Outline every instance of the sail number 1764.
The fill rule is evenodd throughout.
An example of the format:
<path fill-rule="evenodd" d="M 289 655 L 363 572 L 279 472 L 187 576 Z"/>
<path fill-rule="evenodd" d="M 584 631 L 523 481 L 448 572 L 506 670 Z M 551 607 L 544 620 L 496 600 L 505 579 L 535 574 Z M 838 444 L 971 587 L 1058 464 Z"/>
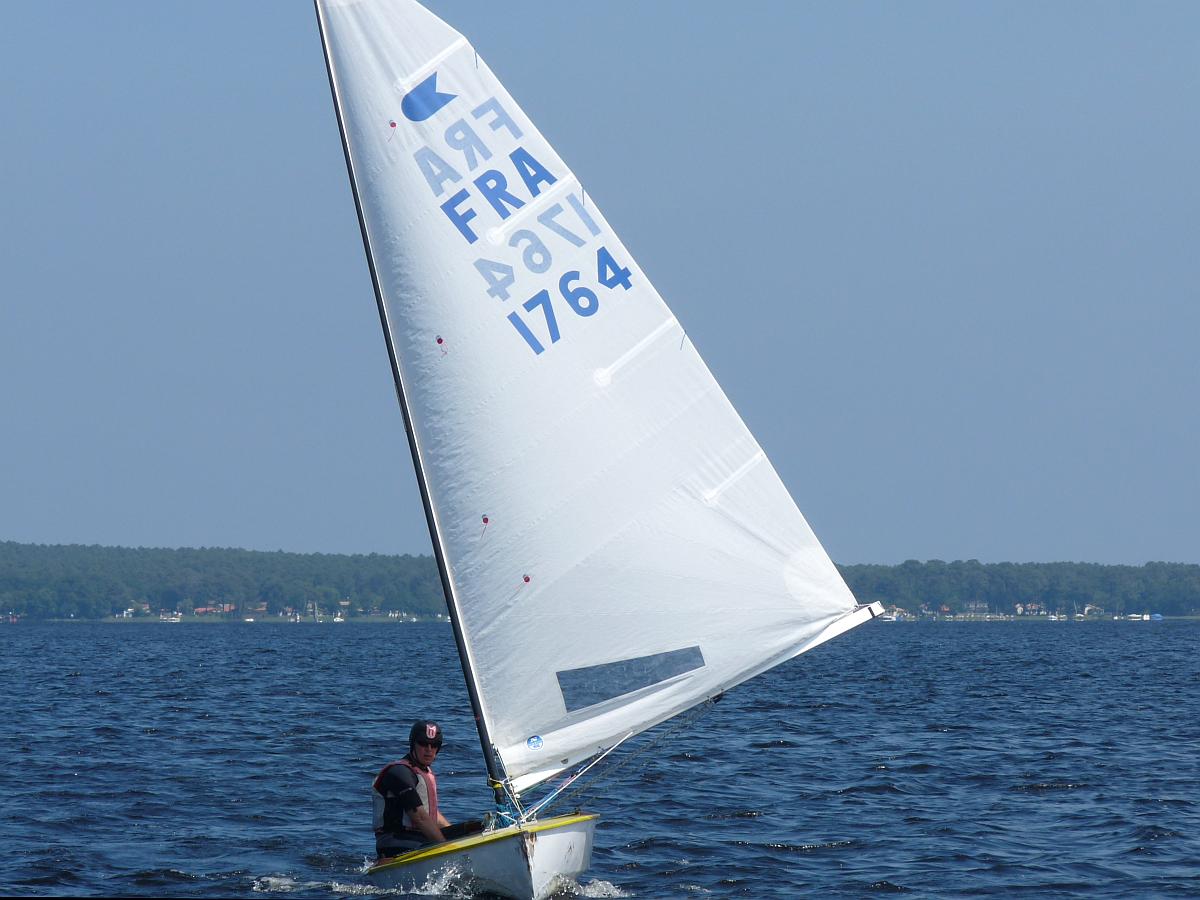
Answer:
<path fill-rule="evenodd" d="M 560 340 L 560 331 L 550 290 L 545 288 L 521 304 L 534 321 L 532 325 L 516 310 L 506 317 L 535 354 L 544 353 L 545 345 L 539 334 L 546 333 L 551 344 Z M 570 270 L 560 276 L 558 286 L 559 306 L 563 302 L 579 317 L 589 317 L 599 310 L 600 298 L 596 291 L 587 285 L 580 270 Z M 606 247 L 598 248 L 596 280 L 600 286 L 612 290 L 618 287 L 629 290 L 631 286 L 631 273 L 629 269 L 618 264 Z M 546 326 L 543 330 L 536 314 L 540 310 Z"/>

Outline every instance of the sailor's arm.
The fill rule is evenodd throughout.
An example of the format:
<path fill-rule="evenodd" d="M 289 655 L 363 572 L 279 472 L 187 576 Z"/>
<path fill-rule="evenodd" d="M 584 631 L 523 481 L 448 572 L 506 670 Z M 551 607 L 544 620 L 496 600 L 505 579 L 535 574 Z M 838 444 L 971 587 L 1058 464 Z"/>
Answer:
<path fill-rule="evenodd" d="M 414 826 L 429 842 L 440 843 L 446 841 L 438 825 L 446 826 L 449 824 L 439 812 L 436 823 L 424 807 L 419 806 L 409 811 L 408 815 Z"/>
<path fill-rule="evenodd" d="M 437 817 L 437 823 L 440 828 L 446 828 L 450 827 L 451 823 L 445 818 L 439 810 Z"/>

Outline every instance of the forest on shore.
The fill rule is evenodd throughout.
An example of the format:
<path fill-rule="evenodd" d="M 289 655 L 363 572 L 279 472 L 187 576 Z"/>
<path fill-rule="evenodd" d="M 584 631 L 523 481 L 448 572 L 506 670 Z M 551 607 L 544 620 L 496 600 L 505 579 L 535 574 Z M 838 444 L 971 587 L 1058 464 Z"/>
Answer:
<path fill-rule="evenodd" d="M 431 616 L 445 611 L 439 576 L 432 557 L 271 552 L 216 548 L 170 549 L 0 543 L 0 612 L 11 618 L 46 619 L 99 619 L 115 616 L 157 616 L 165 611 L 189 615 L 199 610 L 219 616 L 314 614 Z M 1158 613 L 1168 616 L 1200 615 L 1200 564 L 1156 562 L 1135 566 L 1086 563 L 981 563 L 975 560 L 950 562 L 909 560 L 899 565 L 845 565 L 838 568 L 860 602 L 880 601 L 915 615 L 978 614 L 1012 615 L 1019 605 L 1026 614 L 1107 614 Z"/>

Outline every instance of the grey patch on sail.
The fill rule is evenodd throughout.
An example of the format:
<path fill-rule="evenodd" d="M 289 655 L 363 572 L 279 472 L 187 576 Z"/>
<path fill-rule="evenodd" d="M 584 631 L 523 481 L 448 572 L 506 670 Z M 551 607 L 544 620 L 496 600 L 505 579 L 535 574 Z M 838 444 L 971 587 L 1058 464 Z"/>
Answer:
<path fill-rule="evenodd" d="M 698 645 L 656 654 L 556 672 L 567 711 L 572 712 L 666 681 L 676 676 L 702 668 L 706 662 Z"/>

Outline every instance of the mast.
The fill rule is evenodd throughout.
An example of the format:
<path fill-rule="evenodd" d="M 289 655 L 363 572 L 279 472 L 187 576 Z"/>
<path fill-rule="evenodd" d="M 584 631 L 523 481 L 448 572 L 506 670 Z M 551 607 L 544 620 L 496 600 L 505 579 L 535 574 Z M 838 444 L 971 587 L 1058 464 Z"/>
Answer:
<path fill-rule="evenodd" d="M 421 450 L 412 422 L 396 351 L 393 341 L 386 307 L 373 255 L 369 233 L 360 197 L 330 54 L 320 0 L 314 1 L 328 78 L 365 251 L 399 403 L 401 409 L 437 565 L 489 779 L 497 804 L 503 803 L 505 775 L 487 728 L 476 683 L 470 654 L 460 620 L 460 614 L 446 560 L 435 512 L 432 505 L 422 460 Z"/>

